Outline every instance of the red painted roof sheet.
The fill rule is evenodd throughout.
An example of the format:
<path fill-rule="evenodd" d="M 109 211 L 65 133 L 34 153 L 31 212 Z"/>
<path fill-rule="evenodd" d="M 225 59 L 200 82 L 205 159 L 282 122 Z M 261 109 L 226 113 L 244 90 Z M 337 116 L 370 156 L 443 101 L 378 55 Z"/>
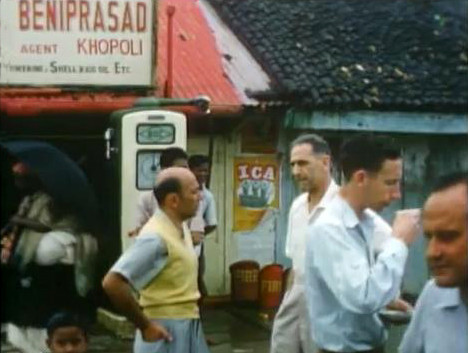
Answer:
<path fill-rule="evenodd" d="M 242 103 L 235 88 L 229 80 L 222 66 L 222 60 L 213 35 L 201 10 L 197 0 L 158 0 L 158 65 L 157 70 L 158 96 L 162 96 L 167 76 L 167 40 L 168 22 L 167 7 L 172 5 L 176 9 L 173 19 L 173 43 L 174 47 L 173 74 L 173 97 L 188 98 L 203 94 L 208 95 L 214 104 L 229 105 L 238 105 Z"/>

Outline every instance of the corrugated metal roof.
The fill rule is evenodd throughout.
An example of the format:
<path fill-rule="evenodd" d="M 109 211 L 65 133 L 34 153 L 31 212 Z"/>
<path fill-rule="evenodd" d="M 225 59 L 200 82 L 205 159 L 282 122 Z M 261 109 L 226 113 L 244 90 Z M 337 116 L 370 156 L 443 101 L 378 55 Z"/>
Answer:
<path fill-rule="evenodd" d="M 207 95 L 212 99 L 212 103 L 216 105 L 241 105 L 243 101 L 240 95 L 224 71 L 221 55 L 218 50 L 214 36 L 199 6 L 198 0 L 159 0 L 158 5 L 158 65 L 157 70 L 158 96 L 163 96 L 164 88 L 167 76 L 167 40 L 168 22 L 167 7 L 172 5 L 177 9 L 173 18 L 173 43 L 174 47 L 173 74 L 173 97 L 182 98 L 187 98 L 202 94 Z"/>
<path fill-rule="evenodd" d="M 204 0 L 200 0 L 199 4 L 212 31 L 220 53 L 224 69 L 237 91 L 240 95 L 244 103 L 258 104 L 257 100 L 247 96 L 246 91 L 256 92 L 269 91 L 272 85 L 270 78 L 260 65 L 232 31 L 219 16 L 208 1 Z"/>

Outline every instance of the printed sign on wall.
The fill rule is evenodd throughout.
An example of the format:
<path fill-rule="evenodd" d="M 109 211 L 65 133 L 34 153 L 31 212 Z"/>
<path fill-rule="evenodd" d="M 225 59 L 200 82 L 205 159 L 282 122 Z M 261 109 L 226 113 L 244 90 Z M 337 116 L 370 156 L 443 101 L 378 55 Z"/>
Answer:
<path fill-rule="evenodd" d="M 261 156 L 235 157 L 234 162 L 234 231 L 245 231 L 254 229 L 265 213 L 268 208 L 279 208 L 279 165 L 276 156 L 263 155 Z"/>
<path fill-rule="evenodd" d="M 0 84 L 20 84 L 57 85 L 148 86 L 152 85 L 155 48 L 153 44 L 155 8 L 156 0 L 0 0 Z"/>

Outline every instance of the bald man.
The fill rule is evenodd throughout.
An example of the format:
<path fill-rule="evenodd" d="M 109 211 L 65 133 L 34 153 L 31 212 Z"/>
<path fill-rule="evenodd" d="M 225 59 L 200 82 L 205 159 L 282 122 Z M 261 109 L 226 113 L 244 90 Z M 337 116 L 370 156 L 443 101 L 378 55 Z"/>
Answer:
<path fill-rule="evenodd" d="M 135 242 L 120 258 L 104 278 L 103 287 L 112 302 L 137 328 L 134 346 L 134 353 L 150 353 L 167 352 L 184 353 L 194 351 L 202 353 L 209 353 L 202 330 L 197 302 L 200 296 L 197 286 L 197 259 L 193 246 L 190 232 L 183 222 L 195 215 L 200 198 L 198 182 L 190 170 L 178 167 L 171 167 L 160 172 L 154 188 L 154 194 L 160 207 L 143 227 Z M 140 293 L 138 303 L 134 298 L 131 291 L 132 287 Z"/>
<path fill-rule="evenodd" d="M 427 242 L 426 256 L 433 278 L 427 283 L 419 297 L 412 319 L 399 348 L 399 353 L 464 353 L 468 352 L 468 228 L 468 171 L 450 174 L 441 178 L 431 192 L 423 208 L 422 221 L 424 232 Z"/>

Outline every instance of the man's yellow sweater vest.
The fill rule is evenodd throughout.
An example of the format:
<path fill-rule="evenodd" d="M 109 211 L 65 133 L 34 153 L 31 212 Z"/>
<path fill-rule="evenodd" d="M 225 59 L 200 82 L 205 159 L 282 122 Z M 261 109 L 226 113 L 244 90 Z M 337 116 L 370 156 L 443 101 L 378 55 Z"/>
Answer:
<path fill-rule="evenodd" d="M 184 237 L 180 232 L 166 215 L 161 211 L 155 214 L 146 224 L 141 231 L 143 233 L 154 233 L 162 238 L 166 245 L 168 252 L 167 263 L 152 281 L 144 288 L 140 292 L 140 296 L 139 303 L 142 308 L 145 315 L 151 319 L 184 319 L 199 318 L 199 312 L 197 301 L 200 296 L 198 289 L 197 282 L 198 261 L 194 250 L 190 232 L 184 223 Z"/>

